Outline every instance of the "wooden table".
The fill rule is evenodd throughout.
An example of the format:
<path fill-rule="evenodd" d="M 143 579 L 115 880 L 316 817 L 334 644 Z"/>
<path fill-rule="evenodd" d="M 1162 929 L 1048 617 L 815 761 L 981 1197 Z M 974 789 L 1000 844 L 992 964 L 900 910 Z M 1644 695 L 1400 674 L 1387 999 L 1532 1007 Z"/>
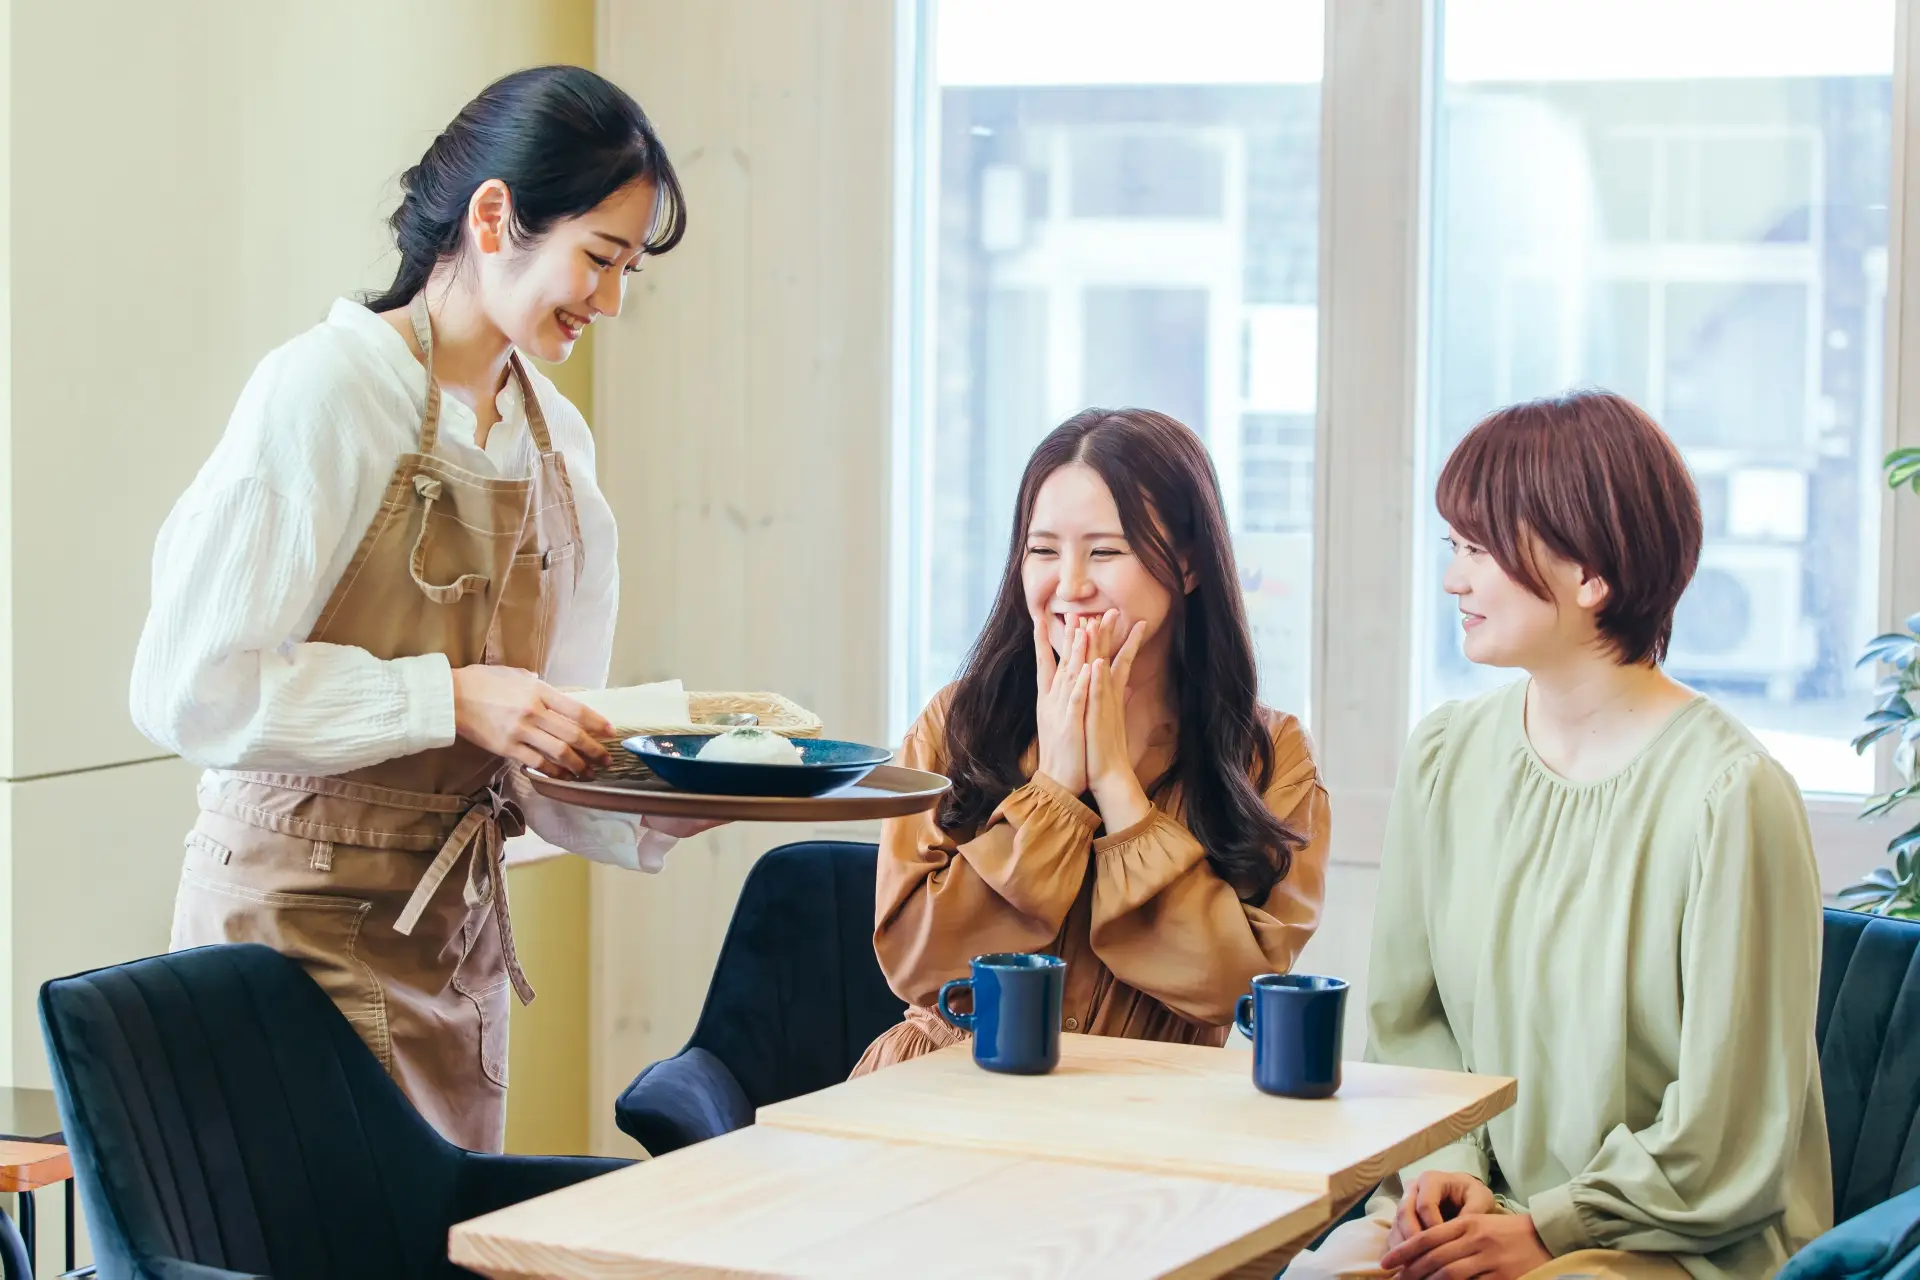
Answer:
<path fill-rule="evenodd" d="M 492 1277 L 948 1276 L 1271 1277 L 1286 1255 L 1322 1230 L 1337 1208 L 1387 1174 L 1468 1132 L 1513 1102 L 1510 1079 L 1348 1064 L 1341 1095 L 1323 1103 L 1271 1098 L 1254 1091 L 1245 1054 L 1114 1038 L 1067 1035 L 1059 1070 L 1042 1077 L 1006 1077 L 980 1071 L 964 1045 L 760 1111 L 757 1126 L 456 1226 L 450 1240 L 453 1261 Z"/>
<path fill-rule="evenodd" d="M 1316 1191 L 1338 1202 L 1367 1190 L 1389 1174 L 1472 1130 L 1512 1105 L 1517 1087 L 1510 1078 L 1345 1063 L 1341 1092 L 1326 1102 L 1265 1096 L 1251 1085 L 1249 1056 L 1212 1048 L 1087 1035 L 1062 1035 L 1062 1064 L 1048 1076 L 1002 1077 L 976 1068 L 965 1045 L 888 1068 L 871 1076 L 759 1110 L 758 1124 L 848 1136 L 914 1141 Z"/>
<path fill-rule="evenodd" d="M 1218 1276 L 1316 1229 L 1327 1217 L 1326 1199 L 1310 1192 L 1179 1177 L 916 1144 L 844 1138 L 753 1126 L 455 1227 L 449 1252 L 453 1262 L 492 1277 L 829 1277 L 975 1280 L 987 1276 L 1109 1277 L 1113 1280 Z"/>

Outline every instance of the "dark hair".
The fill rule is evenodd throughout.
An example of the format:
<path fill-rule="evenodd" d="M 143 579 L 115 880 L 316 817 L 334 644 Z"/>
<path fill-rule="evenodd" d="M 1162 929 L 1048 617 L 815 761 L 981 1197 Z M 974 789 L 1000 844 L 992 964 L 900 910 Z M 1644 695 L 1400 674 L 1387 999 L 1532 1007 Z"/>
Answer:
<path fill-rule="evenodd" d="M 1589 389 L 1511 406 L 1488 415 L 1453 449 L 1438 479 L 1436 502 L 1441 516 L 1464 538 L 1485 547 L 1504 572 L 1538 598 L 1551 601 L 1551 592 L 1534 558 L 1534 543 L 1606 582 L 1610 592 L 1595 618 L 1597 627 L 1622 666 L 1663 661 L 1670 641 L 1675 610 L 1697 567 L 1704 534 L 1700 500 L 1686 464 L 1668 436 L 1646 412 L 1619 394 Z"/>
<path fill-rule="evenodd" d="M 1189 428 L 1165 414 L 1138 409 L 1086 409 L 1049 433 L 1030 458 L 1020 484 L 1008 559 L 993 607 L 952 694 L 944 726 L 953 788 L 938 818 L 948 831 L 976 831 L 1009 792 L 1026 782 L 1020 759 L 1037 734 L 1034 626 L 1026 603 L 1022 574 L 1029 525 L 1039 490 L 1056 469 L 1079 462 L 1094 469 L 1111 493 L 1133 553 L 1172 595 L 1170 664 L 1178 715 L 1178 736 L 1172 763 L 1150 790 L 1158 803 L 1177 785 L 1183 796 L 1186 825 L 1203 846 L 1214 871 L 1245 901 L 1260 903 L 1289 871 L 1293 850 L 1305 843 L 1269 811 L 1263 799 L 1274 769 L 1272 734 L 1259 703 L 1254 656 L 1216 474 L 1202 442 Z"/>
<path fill-rule="evenodd" d="M 512 234 L 521 243 L 535 242 L 562 219 L 583 215 L 634 181 L 651 181 L 658 192 L 655 220 L 645 243 L 648 254 L 664 254 L 678 244 L 687 226 L 683 190 L 660 139 L 640 106 L 623 90 L 591 70 L 559 64 L 520 70 L 497 80 L 469 102 L 400 180 L 404 196 L 389 222 L 402 258 L 392 286 L 365 303 L 373 311 L 389 311 L 408 304 L 440 261 L 459 252 L 468 205 L 475 189 L 492 178 L 504 182 L 512 196 Z"/>

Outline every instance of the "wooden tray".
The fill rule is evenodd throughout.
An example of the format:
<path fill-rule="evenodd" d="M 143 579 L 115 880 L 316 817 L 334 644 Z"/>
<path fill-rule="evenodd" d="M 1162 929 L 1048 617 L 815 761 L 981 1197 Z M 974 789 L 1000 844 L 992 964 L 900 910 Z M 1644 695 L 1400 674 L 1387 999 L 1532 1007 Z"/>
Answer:
<path fill-rule="evenodd" d="M 818 797 L 755 797 L 702 794 L 675 789 L 657 779 L 603 778 L 585 782 L 552 778 L 529 767 L 524 772 L 536 793 L 558 802 L 593 809 L 657 816 L 732 821 L 781 822 L 841 822 L 906 816 L 932 809 L 952 786 L 942 775 L 883 764 L 859 783 Z"/>

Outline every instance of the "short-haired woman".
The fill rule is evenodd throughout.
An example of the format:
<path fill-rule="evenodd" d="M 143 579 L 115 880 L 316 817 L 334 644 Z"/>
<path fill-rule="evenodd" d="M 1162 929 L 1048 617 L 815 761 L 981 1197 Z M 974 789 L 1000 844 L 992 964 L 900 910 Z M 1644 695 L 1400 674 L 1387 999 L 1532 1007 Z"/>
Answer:
<path fill-rule="evenodd" d="M 1661 671 L 1675 608 L 1695 569 L 1703 535 L 1698 497 L 1679 453 L 1648 415 L 1621 397 L 1591 391 L 1510 407 L 1480 422 L 1447 460 L 1436 495 L 1454 553 L 1443 586 L 1458 599 L 1467 657 L 1527 674 L 1500 691 L 1438 708 L 1417 728 L 1400 768 L 1384 850 L 1369 979 L 1370 1055 L 1383 1062 L 1517 1077 L 1517 1104 L 1485 1127 L 1389 1180 L 1367 1219 L 1345 1226 L 1289 1273 L 1314 1277 L 1377 1265 L 1406 1279 L 1575 1275 L 1754 1277 L 1769 1275 L 1832 1220 L 1830 1174 L 1814 1034 L 1822 903 L 1802 800 L 1791 777 L 1730 714 Z"/>

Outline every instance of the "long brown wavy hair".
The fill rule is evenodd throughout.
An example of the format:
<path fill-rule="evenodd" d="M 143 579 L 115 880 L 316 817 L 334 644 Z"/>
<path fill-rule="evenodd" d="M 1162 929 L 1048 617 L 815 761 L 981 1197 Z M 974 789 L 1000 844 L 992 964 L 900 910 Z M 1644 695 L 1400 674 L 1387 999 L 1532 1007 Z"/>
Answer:
<path fill-rule="evenodd" d="M 1206 850 L 1212 869 L 1246 902 L 1262 902 L 1290 869 L 1293 851 L 1305 843 L 1268 810 L 1263 798 L 1274 770 L 1272 740 L 1257 694 L 1255 661 L 1216 474 L 1200 438 L 1182 423 L 1160 412 L 1130 409 L 1085 409 L 1048 434 L 1030 458 L 1020 484 L 1008 557 L 994 605 L 955 686 L 945 725 L 952 788 L 939 813 L 940 826 L 952 832 L 976 831 L 1008 794 L 1026 782 L 1020 759 L 1037 734 L 1034 626 L 1024 595 L 1022 572 L 1032 511 L 1042 485 L 1058 468 L 1077 463 L 1091 467 L 1109 488 L 1132 551 L 1170 595 L 1170 675 L 1179 724 L 1173 762 L 1148 791 L 1159 804 L 1177 787 L 1184 798 L 1185 824 Z"/>

